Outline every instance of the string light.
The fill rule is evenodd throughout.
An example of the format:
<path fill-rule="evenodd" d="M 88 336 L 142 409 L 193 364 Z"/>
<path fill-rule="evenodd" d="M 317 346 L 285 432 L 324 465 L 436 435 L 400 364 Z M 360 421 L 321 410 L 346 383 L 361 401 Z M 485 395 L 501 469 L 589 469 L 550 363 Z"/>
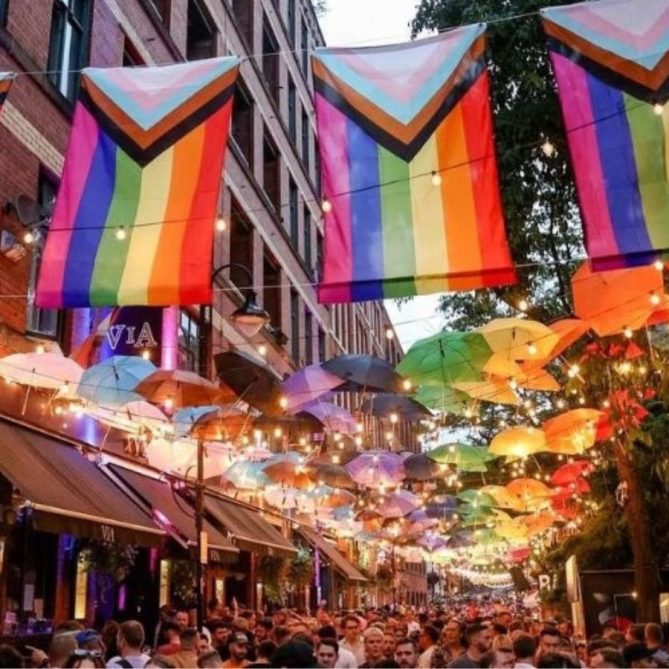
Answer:
<path fill-rule="evenodd" d="M 391 413 L 389 417 L 392 424 L 396 424 L 399 420 L 399 417 L 397 413 Z"/>
<path fill-rule="evenodd" d="M 442 183 L 442 177 L 438 172 L 434 171 L 432 171 L 431 176 L 431 180 L 433 185 L 436 186 L 440 186 Z"/>
<path fill-rule="evenodd" d="M 547 139 L 541 146 L 542 151 L 546 157 L 552 157 L 555 153 L 555 147 L 550 140 Z"/>
<path fill-rule="evenodd" d="M 170 410 L 174 408 L 174 402 L 173 398 L 168 396 L 165 400 L 164 399 L 163 405 L 165 409 Z"/>
<path fill-rule="evenodd" d="M 574 363 L 570 366 L 568 370 L 568 374 L 569 378 L 575 378 L 580 373 L 580 369 L 579 365 Z"/>
<path fill-rule="evenodd" d="M 537 346 L 533 343 L 528 343 L 527 349 L 530 356 L 534 356 L 538 354 L 538 350 Z"/>
<path fill-rule="evenodd" d="M 288 405 L 288 399 L 285 397 L 281 397 L 279 400 L 279 405 L 282 409 L 286 409 Z"/>
<path fill-rule="evenodd" d="M 36 347 L 35 352 L 40 355 L 45 353 L 45 349 L 44 345 L 40 344 L 39 343 Z"/>
<path fill-rule="evenodd" d="M 33 243 L 35 239 L 35 234 L 31 231 L 29 230 L 24 233 L 23 238 L 23 242 L 27 245 L 29 245 Z"/>
<path fill-rule="evenodd" d="M 150 360 L 151 356 L 151 352 L 147 349 L 146 349 L 142 351 L 141 356 L 144 360 Z"/>
<path fill-rule="evenodd" d="M 662 116 L 664 109 L 664 105 L 660 104 L 661 103 L 656 103 L 653 107 L 653 112 L 658 116 Z"/>
<path fill-rule="evenodd" d="M 258 347 L 258 352 L 261 356 L 265 357 L 267 353 L 267 346 L 264 344 L 260 344 Z"/>
<path fill-rule="evenodd" d="M 402 383 L 402 386 L 405 391 L 407 391 L 411 390 L 412 386 L 412 384 L 411 380 L 407 379 L 404 379 Z"/>
<path fill-rule="evenodd" d="M 115 236 L 117 240 L 122 241 L 126 239 L 127 234 L 125 229 L 123 225 L 116 230 Z"/>
<path fill-rule="evenodd" d="M 659 305 L 661 301 L 661 299 L 659 295 L 653 292 L 650 296 L 650 303 L 655 306 Z"/>
<path fill-rule="evenodd" d="M 511 378 L 508 383 L 509 386 L 511 390 L 516 390 L 518 387 L 518 383 L 515 378 Z"/>
<path fill-rule="evenodd" d="M 625 327 L 623 330 L 623 334 L 625 338 L 630 339 L 633 337 L 633 332 L 631 328 L 629 327 Z"/>
<path fill-rule="evenodd" d="M 529 308 L 529 304 L 527 300 L 523 298 L 519 300 L 517 306 L 520 311 L 524 313 L 525 311 L 526 313 Z"/>
<path fill-rule="evenodd" d="M 663 271 L 664 267 L 664 265 L 663 261 L 658 259 L 654 263 L 654 268 L 659 271 Z"/>
<path fill-rule="evenodd" d="M 216 229 L 218 232 L 222 232 L 226 230 L 227 226 L 227 224 L 223 216 L 219 215 L 216 220 L 215 225 Z"/>
<path fill-rule="evenodd" d="M 321 204 L 321 208 L 324 213 L 328 213 L 332 211 L 332 205 L 331 203 L 328 199 L 324 199 Z"/>

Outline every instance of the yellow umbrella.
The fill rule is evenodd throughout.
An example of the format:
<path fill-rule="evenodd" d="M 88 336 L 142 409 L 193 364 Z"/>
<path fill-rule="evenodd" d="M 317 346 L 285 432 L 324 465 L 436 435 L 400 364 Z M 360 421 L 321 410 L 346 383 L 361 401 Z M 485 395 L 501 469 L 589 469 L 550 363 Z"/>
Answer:
<path fill-rule="evenodd" d="M 477 382 L 462 382 L 453 384 L 454 389 L 462 391 L 474 399 L 500 404 L 505 404 L 515 406 L 520 405 L 520 400 L 510 387 L 506 381 L 495 379 L 489 379 L 489 380 Z"/>
<path fill-rule="evenodd" d="M 518 540 L 528 538 L 528 528 L 518 519 L 511 519 L 501 523 L 495 527 L 495 533 L 502 538 L 509 540 Z"/>
<path fill-rule="evenodd" d="M 513 480 L 506 485 L 507 490 L 516 496 L 521 502 L 525 511 L 537 511 L 549 505 L 549 499 L 552 493 L 551 489 L 538 480 L 526 478 L 520 478 Z"/>
<path fill-rule="evenodd" d="M 533 427 L 520 426 L 510 428 L 499 433 L 494 437 L 488 451 L 493 455 L 520 457 L 526 457 L 546 449 L 546 439 L 543 431 Z"/>
<path fill-rule="evenodd" d="M 556 515 L 551 511 L 540 511 L 542 512 L 527 515 L 522 517 L 519 519 L 527 528 L 529 538 L 543 532 L 552 526 L 557 520 Z"/>
<path fill-rule="evenodd" d="M 488 485 L 481 488 L 481 492 L 490 495 L 496 503 L 498 507 L 518 511 L 522 511 L 522 505 L 517 497 L 508 491 L 504 486 L 496 485 Z"/>
<path fill-rule="evenodd" d="M 491 375 L 503 378 L 516 378 L 523 375 L 523 370 L 516 362 L 508 357 L 505 353 L 498 352 L 493 354 L 484 366 L 483 371 Z"/>
<path fill-rule="evenodd" d="M 588 408 L 569 410 L 544 422 L 543 429 L 545 433 L 548 452 L 570 455 L 583 453 L 594 445 L 596 438 L 596 425 L 602 415 L 601 411 Z"/>
<path fill-rule="evenodd" d="M 512 318 L 496 319 L 478 329 L 494 353 L 504 354 L 509 360 L 522 361 L 529 361 L 548 357 L 553 349 L 559 342 L 559 336 L 548 327 L 540 322 L 524 319 Z"/>
<path fill-rule="evenodd" d="M 521 367 L 522 375 L 516 378 L 519 386 L 529 390 L 549 392 L 555 392 L 560 391 L 561 387 L 557 380 L 552 375 L 542 368 L 529 368 L 526 364 Z"/>

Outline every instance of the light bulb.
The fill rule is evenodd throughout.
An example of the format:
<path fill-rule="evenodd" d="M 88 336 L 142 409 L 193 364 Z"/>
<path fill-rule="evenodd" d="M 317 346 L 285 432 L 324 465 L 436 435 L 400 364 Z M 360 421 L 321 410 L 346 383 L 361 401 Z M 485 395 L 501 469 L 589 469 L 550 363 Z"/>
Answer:
<path fill-rule="evenodd" d="M 260 344 L 258 347 L 258 352 L 262 357 L 266 356 L 267 352 L 267 346 L 264 344 Z"/>
<path fill-rule="evenodd" d="M 664 105 L 657 103 L 653 106 L 653 112 L 658 116 L 662 116 L 664 109 Z"/>
<path fill-rule="evenodd" d="M 395 335 L 394 330 L 391 328 L 387 328 L 385 331 L 385 335 L 386 339 L 391 340 L 393 340 Z"/>
<path fill-rule="evenodd" d="M 324 213 L 328 213 L 332 211 L 332 205 L 331 203 L 328 199 L 324 199 L 321 204 L 321 208 Z"/>
<path fill-rule="evenodd" d="M 664 265 L 663 261 L 658 259 L 654 263 L 654 268 L 659 271 L 663 271 L 664 267 Z"/>
<path fill-rule="evenodd" d="M 580 373 L 580 369 L 579 365 L 575 364 L 573 364 L 569 367 L 568 371 L 568 375 L 570 378 L 574 378 Z"/>
<path fill-rule="evenodd" d="M 173 398 L 169 397 L 166 397 L 163 403 L 164 408 L 169 410 L 173 408 L 174 406 L 174 402 Z"/>
<path fill-rule="evenodd" d="M 626 326 L 623 330 L 624 337 L 630 339 L 633 337 L 633 332 L 631 328 L 627 327 Z"/>
<path fill-rule="evenodd" d="M 44 345 L 40 344 L 38 344 L 35 350 L 37 354 L 41 354 L 40 355 L 45 353 L 45 349 Z"/>
<path fill-rule="evenodd" d="M 283 409 L 287 408 L 288 404 L 288 399 L 285 397 L 281 397 L 279 400 L 279 406 Z"/>
<path fill-rule="evenodd" d="M 32 231 L 28 230 L 24 233 L 23 238 L 23 242 L 27 245 L 29 245 L 33 243 L 35 239 L 34 233 Z"/>
<path fill-rule="evenodd" d="M 442 181 L 442 179 L 441 175 L 437 172 L 436 171 L 432 171 L 431 179 L 433 186 L 437 186 L 441 185 Z"/>
<path fill-rule="evenodd" d="M 221 215 L 217 217 L 215 225 L 217 232 L 221 232 L 225 231 L 227 227 L 227 223 L 222 215 Z"/>
<path fill-rule="evenodd" d="M 397 413 L 391 413 L 389 417 L 391 423 L 395 424 L 399 421 L 399 417 Z"/>
<path fill-rule="evenodd" d="M 145 360 L 150 360 L 151 356 L 151 352 L 147 349 L 146 349 L 142 351 L 141 357 Z"/>
<path fill-rule="evenodd" d="M 533 343 L 529 343 L 527 347 L 528 353 L 531 357 L 537 355 L 538 351 L 538 350 L 537 346 Z"/>
<path fill-rule="evenodd" d="M 541 148 L 543 152 L 546 157 L 552 157 L 555 153 L 555 147 L 550 140 L 546 140 L 542 145 Z"/>
<path fill-rule="evenodd" d="M 404 379 L 402 383 L 402 386 L 405 391 L 407 391 L 411 390 L 412 386 L 412 384 L 411 380 L 407 379 Z"/>
<path fill-rule="evenodd" d="M 122 226 L 116 230 L 115 236 L 117 240 L 122 241 L 126 239 L 127 234 L 125 228 Z"/>
<path fill-rule="evenodd" d="M 508 384 L 511 390 L 515 390 L 518 388 L 518 384 L 516 380 L 513 378 L 511 378 Z"/>
<path fill-rule="evenodd" d="M 651 304 L 656 306 L 660 304 L 661 300 L 660 296 L 656 293 L 652 293 L 650 296 L 650 302 Z"/>
<path fill-rule="evenodd" d="M 528 310 L 529 306 L 527 300 L 523 298 L 524 299 L 520 299 L 517 305 L 518 309 L 522 312 L 526 312 Z"/>

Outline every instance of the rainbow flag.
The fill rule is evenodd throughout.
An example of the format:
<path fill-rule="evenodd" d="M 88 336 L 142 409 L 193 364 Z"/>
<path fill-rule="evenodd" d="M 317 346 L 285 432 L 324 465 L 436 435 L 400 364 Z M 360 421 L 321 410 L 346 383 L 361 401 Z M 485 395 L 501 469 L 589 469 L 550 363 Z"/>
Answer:
<path fill-rule="evenodd" d="M 332 210 L 325 212 L 325 253 L 318 300 L 329 303 L 384 299 L 443 291 L 466 290 L 515 282 L 516 278 L 506 239 L 498 182 L 489 99 L 489 80 L 485 65 L 485 26 L 480 24 L 453 30 L 432 38 L 401 45 L 347 49 L 318 49 L 312 59 L 324 197 Z"/>
<path fill-rule="evenodd" d="M 588 253 L 595 271 L 643 265 L 669 256 L 669 108 L 663 106 L 669 95 L 669 3 L 665 0 L 601 0 L 542 10 L 552 63 L 556 77 L 580 204 Z"/>
<path fill-rule="evenodd" d="M 238 58 L 227 57 L 161 67 L 88 69 L 82 73 L 80 98 L 77 104 L 63 174 L 41 264 L 36 300 L 40 307 L 50 308 L 95 306 L 204 304 L 211 302 L 211 268 L 213 236 L 234 91 L 239 64 Z"/>

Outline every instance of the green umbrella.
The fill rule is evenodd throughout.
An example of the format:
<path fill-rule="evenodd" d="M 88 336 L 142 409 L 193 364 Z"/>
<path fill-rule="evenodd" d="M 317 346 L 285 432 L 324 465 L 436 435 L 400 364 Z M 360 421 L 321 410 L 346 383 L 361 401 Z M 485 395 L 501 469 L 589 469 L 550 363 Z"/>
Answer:
<path fill-rule="evenodd" d="M 421 385 L 417 390 L 413 397 L 417 402 L 433 410 L 455 414 L 461 414 L 472 404 L 472 398 L 463 391 L 450 388 L 442 384 Z"/>
<path fill-rule="evenodd" d="M 493 497 L 476 489 L 468 489 L 459 493 L 457 496 L 461 501 L 472 505 L 476 504 L 477 507 L 486 507 L 491 508 L 496 506 L 496 503 Z M 460 514 L 462 506 L 456 510 Z"/>
<path fill-rule="evenodd" d="M 482 374 L 483 368 L 494 353 L 482 334 L 474 332 L 442 332 L 414 343 L 396 369 L 401 374 L 410 378 L 414 384 L 439 383 L 447 386 L 460 382 L 472 382 L 484 380 Z"/>
<path fill-rule="evenodd" d="M 475 506 L 472 504 L 465 504 L 457 509 L 461 520 L 459 524 L 463 527 L 484 524 L 493 518 L 494 515 L 492 509 L 482 506 Z"/>
<path fill-rule="evenodd" d="M 429 458 L 440 464 L 446 464 L 455 465 L 459 471 L 470 472 L 487 472 L 487 463 L 495 459 L 488 451 L 487 448 L 458 443 L 452 444 L 444 444 L 426 453 Z"/>

